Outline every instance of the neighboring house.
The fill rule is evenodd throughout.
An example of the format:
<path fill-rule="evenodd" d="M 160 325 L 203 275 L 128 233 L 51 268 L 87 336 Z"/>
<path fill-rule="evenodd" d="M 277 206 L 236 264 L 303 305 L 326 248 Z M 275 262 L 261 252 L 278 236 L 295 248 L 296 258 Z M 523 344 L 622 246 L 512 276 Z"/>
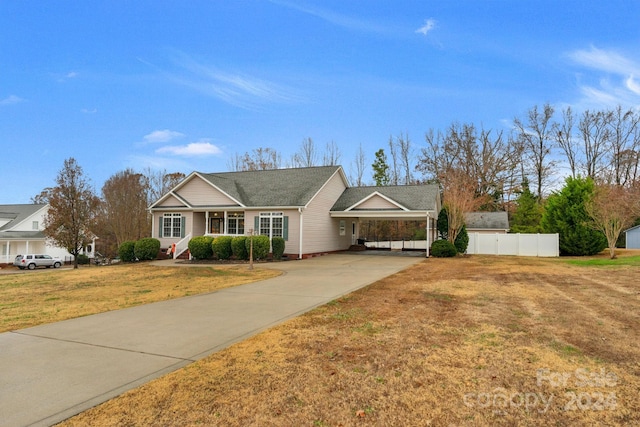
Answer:
<path fill-rule="evenodd" d="M 53 246 L 49 244 L 43 232 L 44 226 L 44 220 L 49 207 L 47 204 L 15 204 L 11 205 L 0 205 L 0 263 L 12 263 L 16 255 L 31 253 L 46 254 L 64 259 L 73 259 L 66 249 Z M 85 253 L 92 258 L 95 244 L 87 246 Z"/>
<path fill-rule="evenodd" d="M 465 214 L 465 225 L 468 233 L 498 234 L 506 234 L 509 230 L 509 225 L 507 212 L 470 212 Z"/>
<path fill-rule="evenodd" d="M 626 249 L 640 249 L 640 225 L 638 225 L 629 229 L 625 231 L 626 239 Z"/>
<path fill-rule="evenodd" d="M 435 220 L 440 209 L 440 197 L 437 185 L 369 187 L 349 188 L 347 179 L 341 166 L 315 167 L 241 172 L 209 173 L 193 172 L 174 188 L 150 206 L 153 224 L 152 235 L 161 241 L 162 248 L 176 244 L 175 257 L 185 251 L 189 240 L 195 236 L 208 235 L 215 236 L 224 235 L 239 236 L 251 233 L 285 238 L 285 254 L 291 258 L 304 258 L 311 255 L 348 249 L 359 238 L 359 222 L 361 218 L 372 219 L 421 220 L 428 224 L 430 239 L 435 235 Z"/>

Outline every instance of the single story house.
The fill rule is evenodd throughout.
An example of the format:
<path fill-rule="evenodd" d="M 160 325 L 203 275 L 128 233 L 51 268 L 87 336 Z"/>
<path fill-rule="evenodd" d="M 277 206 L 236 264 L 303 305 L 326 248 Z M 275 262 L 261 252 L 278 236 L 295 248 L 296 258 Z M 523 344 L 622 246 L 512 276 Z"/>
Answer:
<path fill-rule="evenodd" d="M 625 231 L 626 241 L 626 249 L 640 249 L 640 225 L 638 225 L 629 229 Z"/>
<path fill-rule="evenodd" d="M 471 212 L 465 213 L 465 225 L 468 233 L 496 234 L 504 234 L 508 233 L 510 227 L 509 226 L 508 216 L 507 212 L 500 211 L 502 212 Z"/>
<path fill-rule="evenodd" d="M 10 204 L 8 205 L 0 205 L 0 263 L 11 264 L 17 255 L 31 253 L 46 254 L 63 259 L 71 260 L 72 256 L 66 249 L 51 245 L 47 240 L 43 232 L 45 218 L 49 208 L 49 204 Z M 92 258 L 96 242 L 86 248 L 85 253 Z"/>
<path fill-rule="evenodd" d="M 390 186 L 378 187 L 350 187 L 341 165 L 316 167 L 217 173 L 193 172 L 149 207 L 152 217 L 152 236 L 160 240 L 162 249 L 176 244 L 175 258 L 185 251 L 191 237 L 204 235 L 217 236 L 223 235 L 238 236 L 251 233 L 285 238 L 285 256 L 299 259 L 323 253 L 345 250 L 358 241 L 360 219 L 420 220 L 425 222 L 430 241 L 435 237 L 435 223 L 440 207 L 440 195 L 437 185 Z"/>

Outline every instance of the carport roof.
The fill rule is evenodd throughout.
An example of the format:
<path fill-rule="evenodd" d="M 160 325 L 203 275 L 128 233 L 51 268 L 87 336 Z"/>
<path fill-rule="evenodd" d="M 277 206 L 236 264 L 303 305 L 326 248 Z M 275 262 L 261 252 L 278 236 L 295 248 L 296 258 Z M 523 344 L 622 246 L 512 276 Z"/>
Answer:
<path fill-rule="evenodd" d="M 393 210 L 400 212 L 408 212 L 417 211 L 421 212 L 432 211 L 437 211 L 439 207 L 439 199 L 440 195 L 438 186 L 434 184 L 427 185 L 389 186 L 372 186 L 347 188 L 333 206 L 331 212 L 345 212 L 350 211 L 354 212 L 373 211 L 377 209 L 359 209 L 357 205 L 374 196 L 378 195 L 392 202 L 399 207 Z"/>

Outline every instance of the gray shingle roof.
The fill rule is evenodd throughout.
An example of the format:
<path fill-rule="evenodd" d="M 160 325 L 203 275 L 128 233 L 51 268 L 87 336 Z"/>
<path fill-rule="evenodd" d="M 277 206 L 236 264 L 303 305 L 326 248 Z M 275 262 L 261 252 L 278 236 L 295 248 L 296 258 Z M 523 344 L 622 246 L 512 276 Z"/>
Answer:
<path fill-rule="evenodd" d="M 344 211 L 376 192 L 381 194 L 410 210 L 417 211 L 432 211 L 437 209 L 437 200 L 439 196 L 439 190 L 437 185 L 409 185 L 411 186 L 358 187 L 348 188 L 335 203 L 330 211 Z"/>
<path fill-rule="evenodd" d="M 45 239 L 45 234 L 41 231 L 8 231 L 0 233 L 0 240 L 13 240 L 34 239 Z"/>
<path fill-rule="evenodd" d="M 334 174 L 342 167 L 339 166 L 325 166 L 318 167 L 236 172 L 214 173 L 198 173 L 205 179 L 247 207 L 292 207 L 305 206 L 327 181 Z"/>
<path fill-rule="evenodd" d="M 9 219 L 10 221 L 6 224 L 0 227 L 0 231 L 4 231 L 9 230 L 27 218 L 46 206 L 46 204 L 14 204 L 10 205 L 0 205 L 0 219 Z"/>
<path fill-rule="evenodd" d="M 478 229 L 501 230 L 509 230 L 509 225 L 507 212 L 471 212 L 465 214 L 465 224 L 467 229 Z"/>

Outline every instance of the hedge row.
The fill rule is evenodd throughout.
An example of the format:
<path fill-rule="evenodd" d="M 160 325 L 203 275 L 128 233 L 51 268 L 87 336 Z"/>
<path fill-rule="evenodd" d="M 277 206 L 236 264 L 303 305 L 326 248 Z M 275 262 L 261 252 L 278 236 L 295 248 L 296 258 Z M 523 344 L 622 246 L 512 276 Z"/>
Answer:
<path fill-rule="evenodd" d="M 151 260 L 156 259 L 160 250 L 160 241 L 157 239 L 148 237 L 150 238 L 143 238 L 137 241 L 126 241 L 122 243 L 118 249 L 118 255 L 123 262 L 132 262 L 138 260 Z"/>
<path fill-rule="evenodd" d="M 188 245 L 191 255 L 195 259 L 209 259 L 213 258 L 221 260 L 226 260 L 232 257 L 238 260 L 248 260 L 250 255 L 252 241 L 253 243 L 253 260 L 265 259 L 269 253 L 271 245 L 273 248 L 273 259 L 281 259 L 284 253 L 285 245 L 284 239 L 280 237 L 274 237 L 270 243 L 269 236 L 255 236 L 252 238 L 244 236 L 220 236 L 216 238 L 209 236 L 199 236 L 191 239 Z"/>

